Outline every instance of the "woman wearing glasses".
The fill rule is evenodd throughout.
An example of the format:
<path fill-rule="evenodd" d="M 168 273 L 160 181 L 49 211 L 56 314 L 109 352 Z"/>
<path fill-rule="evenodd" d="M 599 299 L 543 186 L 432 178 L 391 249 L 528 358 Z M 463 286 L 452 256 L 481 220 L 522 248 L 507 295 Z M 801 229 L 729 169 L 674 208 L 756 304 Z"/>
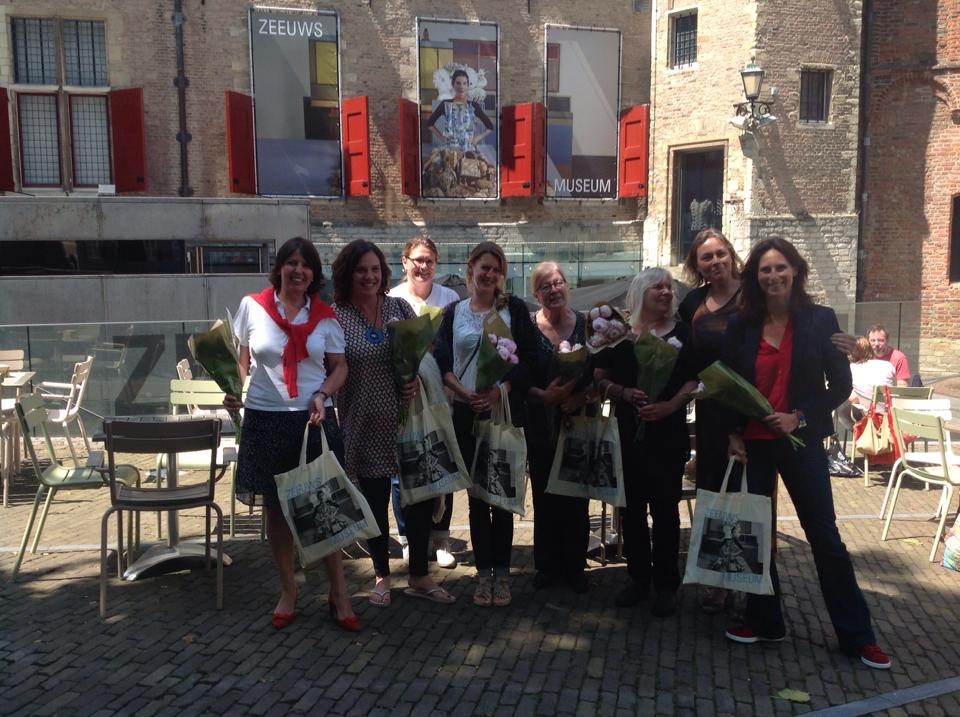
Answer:
<path fill-rule="evenodd" d="M 405 276 L 405 280 L 389 291 L 387 295 L 405 300 L 417 315 L 426 306 L 443 308 L 461 298 L 455 291 L 434 281 L 439 255 L 436 245 L 430 238 L 420 235 L 409 240 L 404 247 L 401 260 Z M 442 568 L 456 568 L 457 560 L 450 550 L 449 539 L 449 530 L 453 508 L 453 493 L 445 495 L 445 508 L 443 517 L 432 525 L 431 544 L 428 548 L 428 555 L 436 554 L 437 564 Z M 392 486 L 392 503 L 405 563 L 409 563 L 409 549 L 400 496 L 399 476 L 394 476 Z"/>
<path fill-rule="evenodd" d="M 534 587 L 543 588 L 564 580 L 577 593 L 587 592 L 588 584 L 584 571 L 589 535 L 588 499 L 556 495 L 545 492 L 556 450 L 561 419 L 583 407 L 585 394 L 576 379 L 566 383 L 550 376 L 554 356 L 562 342 L 586 345 L 586 323 L 584 315 L 568 307 L 569 289 L 563 270 L 555 262 L 547 261 L 536 266 L 531 275 L 531 288 L 541 308 L 532 314 L 537 349 L 535 374 L 528 395 L 528 415 L 526 435 L 534 509 Z M 586 371 L 588 383 L 591 372 Z"/>

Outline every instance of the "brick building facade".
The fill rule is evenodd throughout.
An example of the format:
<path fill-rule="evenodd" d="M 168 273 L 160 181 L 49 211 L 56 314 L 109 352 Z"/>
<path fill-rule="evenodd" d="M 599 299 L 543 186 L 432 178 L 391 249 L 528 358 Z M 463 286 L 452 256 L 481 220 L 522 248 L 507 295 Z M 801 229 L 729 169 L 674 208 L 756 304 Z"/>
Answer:
<path fill-rule="evenodd" d="M 868 50 L 865 71 L 867 91 L 863 154 L 863 205 L 861 275 L 861 299 L 866 302 L 915 302 L 919 304 L 919 352 L 924 369 L 957 372 L 957 341 L 960 337 L 960 210 L 960 56 L 960 3 L 955 0 L 874 1 L 867 16 Z"/>
<path fill-rule="evenodd" d="M 269 199 L 231 194 L 224 92 L 251 93 L 249 2 L 182 0 L 185 89 L 186 173 L 180 155 L 174 2 L 85 0 L 0 0 L 0 87 L 9 91 L 13 173 L 22 191 L 17 112 L 23 95 L 51 90 L 15 78 L 12 20 L 21 17 L 104 22 L 108 87 L 58 89 L 62 189 L 28 189 L 48 204 L 13 195 L 0 200 L 8 224 L 0 223 L 0 241 L 39 239 L 70 241 L 172 237 L 200 244 L 282 239 L 299 230 L 308 231 L 328 261 L 343 242 L 361 236 L 383 244 L 393 259 L 405 238 L 424 230 L 439 240 L 453 269 L 470 245 L 486 237 L 503 243 L 516 263 L 513 288 L 522 291 L 525 272 L 540 258 L 559 257 L 581 282 L 633 271 L 643 265 L 678 265 L 696 228 L 718 223 L 744 254 L 757 238 L 776 232 L 795 240 L 812 262 L 812 289 L 835 308 L 850 329 L 862 328 L 857 301 L 923 300 L 924 362 L 945 357 L 956 336 L 941 330 L 953 316 L 955 286 L 949 282 L 950 206 L 957 188 L 958 4 L 957 0 L 774 2 L 770 0 L 616 0 L 591 4 L 570 0 L 494 1 L 462 7 L 434 0 L 326 3 L 339 17 L 339 91 L 343 98 L 364 95 L 369 102 L 370 195 L 345 199 Z M 415 199 L 402 193 L 399 98 L 416 99 L 418 84 L 417 17 L 497 23 L 499 35 L 498 106 L 545 100 L 545 24 L 614 29 L 622 33 L 618 107 L 650 104 L 648 196 L 638 198 L 565 200 L 514 197 L 471 201 Z M 95 189 L 72 187 L 72 95 L 142 87 L 147 189 L 119 198 L 97 197 Z M 744 100 L 739 71 L 753 56 L 766 72 L 762 93 L 778 121 L 750 133 L 731 124 L 734 104 Z M 285 0 L 264 5 L 316 9 L 315 2 Z M 71 200 L 57 204 L 66 188 Z"/>

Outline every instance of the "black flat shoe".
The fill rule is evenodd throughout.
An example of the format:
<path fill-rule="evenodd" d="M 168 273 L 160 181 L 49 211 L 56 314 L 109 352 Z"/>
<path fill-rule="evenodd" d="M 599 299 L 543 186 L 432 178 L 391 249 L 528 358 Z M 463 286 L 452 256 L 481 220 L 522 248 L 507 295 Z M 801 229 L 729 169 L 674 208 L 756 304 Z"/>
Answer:
<path fill-rule="evenodd" d="M 677 612 L 678 601 L 676 591 L 667 590 L 662 592 L 658 592 L 651 607 L 651 615 L 658 617 L 668 617 L 673 615 Z"/>
<path fill-rule="evenodd" d="M 648 596 L 648 590 L 640 585 L 636 581 L 631 581 L 617 594 L 614 600 L 614 604 L 618 607 L 633 607 L 647 600 Z"/>
<path fill-rule="evenodd" d="M 553 584 L 554 580 L 550 574 L 542 572 L 537 572 L 533 578 L 533 584 L 535 589 L 543 589 Z"/>

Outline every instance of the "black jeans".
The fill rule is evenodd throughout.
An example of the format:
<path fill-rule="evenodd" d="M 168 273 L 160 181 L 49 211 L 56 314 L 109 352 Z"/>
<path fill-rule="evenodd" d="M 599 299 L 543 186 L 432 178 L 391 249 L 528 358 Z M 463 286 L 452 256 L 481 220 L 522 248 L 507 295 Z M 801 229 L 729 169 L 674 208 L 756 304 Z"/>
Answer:
<path fill-rule="evenodd" d="M 470 497 L 468 502 L 470 531 L 475 563 L 479 573 L 484 574 L 492 570 L 505 576 L 509 571 L 511 556 L 514 525 L 513 513 L 499 508 L 493 507 L 481 500 Z M 473 431 L 475 413 L 465 404 L 455 401 L 453 417 L 454 429 L 465 465 L 472 466 L 476 445 L 476 441 Z"/>
<path fill-rule="evenodd" d="M 686 459 L 683 453 L 649 439 L 640 442 L 626 441 L 621 434 L 626 505 L 621 511 L 625 551 L 627 559 L 629 576 L 645 591 L 651 584 L 659 591 L 675 591 L 682 582 L 678 564 L 680 532 L 679 505 L 682 488 L 682 474 Z M 648 526 L 648 513 L 652 518 L 652 532 Z"/>
<path fill-rule="evenodd" d="M 800 522 L 812 551 L 824 600 L 842 650 L 856 654 L 866 645 L 876 642 L 867 605 L 857 582 L 851 559 L 838 531 L 826 456 L 819 439 L 804 447 L 794 450 L 786 439 L 750 441 L 746 442 L 748 486 L 751 493 L 772 496 L 778 472 L 792 499 Z M 775 593 L 771 596 L 748 594 L 744 617 L 746 624 L 759 635 L 780 636 L 785 633 L 776 560 L 771 559 L 771 576 Z M 739 490 L 740 478 L 732 476 L 727 490 Z"/>
<path fill-rule="evenodd" d="M 381 533 L 377 538 L 368 539 L 367 544 L 374 565 L 375 573 L 378 577 L 386 577 L 390 576 L 389 557 L 389 542 L 388 505 L 390 501 L 391 479 L 383 476 L 373 477 L 360 476 L 359 480 L 360 488 L 372 511 Z M 423 576 L 428 574 L 427 555 L 432 519 L 433 500 L 428 500 L 401 509 L 406 522 L 410 547 L 410 574 L 414 576 Z"/>
<path fill-rule="evenodd" d="M 534 563 L 536 571 L 560 578 L 572 578 L 584 571 L 589 538 L 588 499 L 550 494 L 546 491 L 556 447 L 543 440 L 528 439 L 527 444 L 534 512 Z"/>

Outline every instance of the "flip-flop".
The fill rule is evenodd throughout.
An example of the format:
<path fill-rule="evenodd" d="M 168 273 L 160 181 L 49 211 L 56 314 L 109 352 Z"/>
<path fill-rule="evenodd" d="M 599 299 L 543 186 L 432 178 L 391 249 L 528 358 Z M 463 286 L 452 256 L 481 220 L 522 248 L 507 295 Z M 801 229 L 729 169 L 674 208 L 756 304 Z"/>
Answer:
<path fill-rule="evenodd" d="M 368 597 L 368 601 L 373 605 L 377 607 L 384 608 L 389 607 L 391 603 L 391 593 L 389 587 L 385 590 L 379 591 L 376 589 L 370 591 Z"/>
<path fill-rule="evenodd" d="M 415 597 L 442 604 L 452 604 L 456 602 L 456 598 L 441 586 L 437 586 L 425 591 L 410 587 L 403 590 L 404 594 L 411 597 Z"/>

